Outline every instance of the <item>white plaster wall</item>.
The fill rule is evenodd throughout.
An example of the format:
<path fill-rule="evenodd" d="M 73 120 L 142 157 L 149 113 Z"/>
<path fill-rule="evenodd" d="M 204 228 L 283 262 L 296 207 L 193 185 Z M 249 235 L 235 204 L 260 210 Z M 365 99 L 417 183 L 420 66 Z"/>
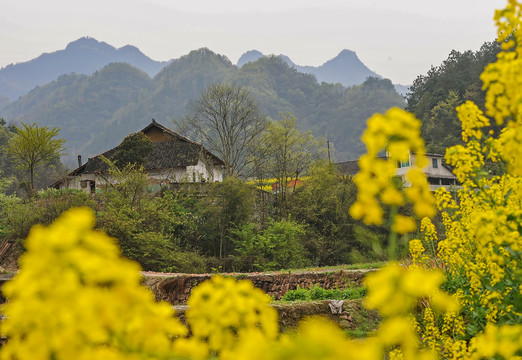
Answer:
<path fill-rule="evenodd" d="M 186 172 L 185 168 L 174 168 L 170 169 L 162 170 L 149 171 L 147 174 L 149 177 L 159 183 L 174 183 L 178 182 L 185 181 Z"/>
<path fill-rule="evenodd" d="M 59 189 L 72 189 L 81 190 L 89 194 L 90 194 L 91 190 L 89 183 L 83 182 L 86 186 L 82 187 L 82 181 L 96 181 L 96 176 L 93 174 L 83 174 L 79 176 L 70 177 L 66 179 L 59 185 Z"/>
<path fill-rule="evenodd" d="M 446 168 L 442 165 L 442 161 L 443 157 L 441 156 L 426 155 L 428 162 L 428 166 L 421 170 L 428 176 L 439 177 L 454 177 L 453 173 Z M 406 174 L 406 172 L 410 170 L 412 165 L 414 165 L 416 160 L 416 154 L 410 154 L 410 160 L 409 162 L 410 166 L 399 168 L 397 170 L 397 175 L 401 176 Z M 434 168 L 432 160 L 433 158 L 437 158 L 438 164 L 438 168 Z"/>
<path fill-rule="evenodd" d="M 154 171 L 148 172 L 148 176 L 160 182 L 164 181 L 169 182 L 201 182 L 203 178 L 207 182 L 222 181 L 222 172 L 220 167 L 215 166 L 213 172 L 209 172 L 205 164 L 200 160 L 197 165 L 180 168 L 169 169 L 161 171 Z"/>
<path fill-rule="evenodd" d="M 203 178 L 207 182 L 219 182 L 223 181 L 223 177 L 221 169 L 219 166 L 212 166 L 212 171 L 209 171 L 205 163 L 199 160 L 197 165 L 187 167 L 187 173 L 191 175 L 193 171 L 196 175 L 196 182 L 200 182 Z"/>
<path fill-rule="evenodd" d="M 438 177 L 454 177 L 454 174 L 448 169 L 442 165 L 443 156 L 435 156 L 427 155 L 428 161 L 428 167 L 424 169 L 423 170 L 423 171 L 431 176 Z M 435 158 L 437 159 L 438 167 L 436 168 L 433 167 L 433 160 L 431 160 Z"/>
<path fill-rule="evenodd" d="M 222 182 L 223 180 L 223 172 L 222 167 L 218 165 L 219 166 L 214 166 L 214 182 Z"/>
<path fill-rule="evenodd" d="M 79 190 L 81 188 L 80 183 L 80 178 L 78 177 L 72 177 L 70 178 L 64 179 L 64 181 L 58 185 L 58 187 L 60 190 L 65 189 L 77 189 Z"/>
<path fill-rule="evenodd" d="M 213 166 L 213 172 L 208 172 L 205 164 L 200 160 L 197 165 L 193 166 L 175 168 L 163 170 L 149 171 L 147 174 L 150 179 L 153 179 L 152 183 L 165 183 L 188 182 L 201 182 L 203 178 L 207 182 L 221 182 L 223 178 L 221 167 L 217 166 Z M 108 176 L 101 177 L 94 174 L 81 174 L 80 176 L 76 176 L 65 180 L 59 186 L 60 189 L 78 189 L 90 194 L 90 184 L 84 187 L 81 186 L 82 181 L 90 180 L 95 182 L 96 188 L 100 188 L 112 181 Z"/>

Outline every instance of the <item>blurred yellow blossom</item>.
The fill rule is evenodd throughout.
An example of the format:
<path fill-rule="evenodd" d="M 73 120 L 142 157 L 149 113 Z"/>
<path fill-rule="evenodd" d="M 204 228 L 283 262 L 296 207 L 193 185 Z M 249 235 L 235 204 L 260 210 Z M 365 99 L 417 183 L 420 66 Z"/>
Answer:
<path fill-rule="evenodd" d="M 204 282 L 193 290 L 187 304 L 189 308 L 186 313 L 187 320 L 190 324 L 191 331 L 194 337 L 204 342 L 208 342 L 209 348 L 214 351 L 221 351 L 235 346 L 236 335 L 249 329 L 259 329 L 263 335 L 272 340 L 278 335 L 277 315 L 274 309 L 268 305 L 272 299 L 259 289 L 254 288 L 251 282 L 245 280 L 237 281 L 231 277 L 215 276 Z"/>
<path fill-rule="evenodd" d="M 434 198 L 430 191 L 424 174 L 421 169 L 427 165 L 423 141 L 420 137 L 420 121 L 411 114 L 397 108 L 393 108 L 384 114 L 376 114 L 368 120 L 368 126 L 362 137 L 362 141 L 366 144 L 367 153 L 359 158 L 360 172 L 354 176 L 354 181 L 358 187 L 358 193 L 357 200 L 350 210 L 350 215 L 356 219 L 361 219 L 367 224 L 381 225 L 383 213 L 379 201 L 386 205 L 403 206 L 407 201 L 413 204 L 415 213 L 420 217 L 435 215 Z M 402 185 L 397 179 L 397 163 L 407 161 L 411 153 L 415 153 L 416 162 L 405 175 L 410 185 L 403 194 Z M 397 232 L 404 233 L 415 230 L 416 225 L 413 219 L 402 216 L 395 221 L 393 226 Z M 383 152 L 387 154 L 385 158 L 379 157 Z"/>
<path fill-rule="evenodd" d="M 187 330 L 173 315 L 173 308 L 168 303 L 156 303 L 151 292 L 141 286 L 138 264 L 122 258 L 114 240 L 101 232 L 93 230 L 94 218 L 92 211 L 86 208 L 76 208 L 68 211 L 49 227 L 37 226 L 32 229 L 26 243 L 27 252 L 20 258 L 20 270 L 13 279 L 3 286 L 3 292 L 9 300 L 2 310 L 7 319 L 2 321 L 2 333 L 10 339 L 1 349 L 0 358 L 5 359 L 82 359 L 105 358 L 121 359 L 136 356 L 141 359 L 145 354 L 161 358 L 172 352 L 172 341 L 175 337 L 186 334 Z"/>

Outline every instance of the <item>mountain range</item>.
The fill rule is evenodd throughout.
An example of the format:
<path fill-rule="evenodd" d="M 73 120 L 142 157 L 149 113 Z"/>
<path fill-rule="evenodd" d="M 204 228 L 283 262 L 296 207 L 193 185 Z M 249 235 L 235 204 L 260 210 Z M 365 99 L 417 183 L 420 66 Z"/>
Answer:
<path fill-rule="evenodd" d="M 151 59 L 134 46 L 128 45 L 118 48 L 90 37 L 83 37 L 68 44 L 65 49 L 43 54 L 36 58 L 26 62 L 8 65 L 0 70 L 0 109 L 12 101 L 25 94 L 34 88 L 48 83 L 63 75 L 74 73 L 78 74 L 89 75 L 111 63 L 125 62 L 147 73 L 150 77 L 154 77 L 158 72 L 172 61 L 156 61 Z M 370 70 L 360 61 L 355 52 L 344 49 L 334 58 L 317 67 L 296 65 L 287 55 L 279 55 L 283 61 L 300 72 L 314 75 L 319 82 L 339 83 L 347 87 L 360 84 L 369 76 L 381 78 L 381 76 Z M 250 50 L 243 54 L 237 62 L 237 66 L 241 68 L 245 63 L 257 60 L 265 55 L 256 50 Z M 404 96 L 406 87 L 402 85 L 396 85 L 396 90 Z"/>
<path fill-rule="evenodd" d="M 385 111 L 392 106 L 404 106 L 404 98 L 398 94 L 390 80 L 380 78 L 377 74 L 356 85 L 348 87 L 341 85 L 341 81 L 319 83 L 315 75 L 305 72 L 283 56 L 265 56 L 250 52 L 242 56 L 237 67 L 225 57 L 205 48 L 193 51 L 177 59 L 163 63 L 154 61 L 142 54 L 138 49 L 128 46 L 118 49 L 91 38 L 82 38 L 68 45 L 65 50 L 43 55 L 29 62 L 9 66 L 0 70 L 0 94 L 6 98 L 6 89 L 18 89 L 19 98 L 15 101 L 0 101 L 0 115 L 9 123 L 34 123 L 61 128 L 60 137 L 67 140 L 66 147 L 71 160 L 80 154 L 85 158 L 102 152 L 118 144 L 127 134 L 140 130 L 154 118 L 168 127 L 174 128 L 173 120 L 181 118 L 190 112 L 191 104 L 208 85 L 218 82 L 229 82 L 247 87 L 266 113 L 273 118 L 278 118 L 280 113 L 290 112 L 296 115 L 300 127 L 311 130 L 317 136 L 326 136 L 333 144 L 333 155 L 340 160 L 354 158 L 364 151 L 359 139 L 367 118 L 375 112 Z M 338 56 L 317 69 L 326 73 L 324 69 L 347 66 L 349 59 L 358 60 L 354 52 L 344 51 Z M 48 83 L 39 84 L 26 93 L 22 92 L 23 85 L 28 88 L 32 70 L 40 74 L 38 78 Z M 59 69 L 67 69 L 69 73 L 60 73 Z M 15 80 L 17 72 L 21 80 Z M 104 61 L 102 54 L 108 54 Z"/>
<path fill-rule="evenodd" d="M 146 56 L 136 47 L 129 45 L 117 49 L 108 44 L 89 37 L 84 37 L 68 44 L 65 49 L 49 53 L 45 53 L 30 61 L 16 64 L 12 64 L 0 69 L 0 95 L 14 100 L 36 87 L 56 80 L 59 76 L 72 73 L 89 75 L 111 63 L 120 62 L 128 63 L 142 70 L 151 76 L 156 75 L 168 62 L 155 61 Z"/>

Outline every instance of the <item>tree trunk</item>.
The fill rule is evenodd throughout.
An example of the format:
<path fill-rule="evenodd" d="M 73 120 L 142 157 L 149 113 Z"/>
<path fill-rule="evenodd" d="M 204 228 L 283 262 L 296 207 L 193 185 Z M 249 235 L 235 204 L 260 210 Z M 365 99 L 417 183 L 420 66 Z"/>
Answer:
<path fill-rule="evenodd" d="M 34 192 L 34 166 L 30 166 L 30 196 L 33 196 Z"/>

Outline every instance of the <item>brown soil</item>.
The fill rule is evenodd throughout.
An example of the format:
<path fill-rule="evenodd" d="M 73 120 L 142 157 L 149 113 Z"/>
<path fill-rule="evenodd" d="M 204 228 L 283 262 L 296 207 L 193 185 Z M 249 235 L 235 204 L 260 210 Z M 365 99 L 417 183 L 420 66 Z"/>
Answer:
<path fill-rule="evenodd" d="M 20 243 L 5 239 L 0 240 L 0 272 L 5 273 L 15 273 L 18 269 L 18 259 L 22 251 L 22 247 Z"/>

